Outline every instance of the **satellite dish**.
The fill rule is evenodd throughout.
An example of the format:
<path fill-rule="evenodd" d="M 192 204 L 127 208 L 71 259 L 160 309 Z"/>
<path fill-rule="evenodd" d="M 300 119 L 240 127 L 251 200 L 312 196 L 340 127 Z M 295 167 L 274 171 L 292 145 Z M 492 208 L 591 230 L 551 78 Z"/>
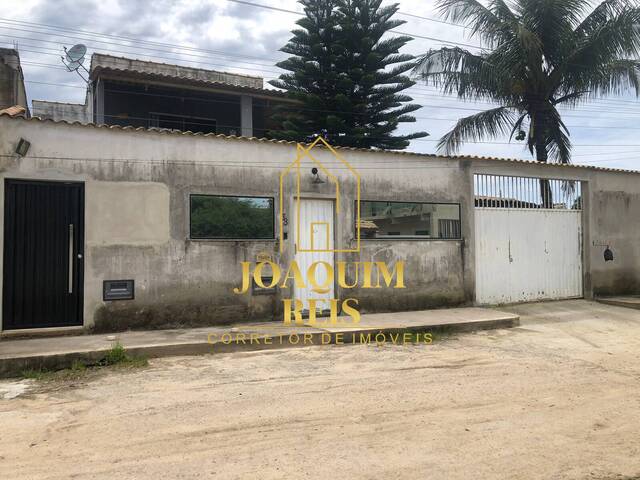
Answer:
<path fill-rule="evenodd" d="M 66 51 L 67 60 L 70 62 L 76 62 L 83 63 L 86 54 L 87 48 L 84 44 L 76 44 L 70 49 Z"/>
<path fill-rule="evenodd" d="M 66 55 L 66 60 L 65 64 L 70 72 L 73 71 L 77 71 L 78 69 L 84 62 L 87 49 L 85 45 L 81 44 L 77 44 L 67 50 L 65 46 L 64 48 Z"/>

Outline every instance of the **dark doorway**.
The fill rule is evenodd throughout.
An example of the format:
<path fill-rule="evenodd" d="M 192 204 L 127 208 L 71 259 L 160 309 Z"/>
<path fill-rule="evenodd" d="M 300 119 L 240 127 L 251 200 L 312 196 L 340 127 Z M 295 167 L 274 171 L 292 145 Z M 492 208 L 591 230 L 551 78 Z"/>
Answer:
<path fill-rule="evenodd" d="M 27 181 L 6 179 L 5 184 L 3 295 L 3 329 L 73 326 L 83 325 L 83 284 L 84 230 L 84 183 Z"/>

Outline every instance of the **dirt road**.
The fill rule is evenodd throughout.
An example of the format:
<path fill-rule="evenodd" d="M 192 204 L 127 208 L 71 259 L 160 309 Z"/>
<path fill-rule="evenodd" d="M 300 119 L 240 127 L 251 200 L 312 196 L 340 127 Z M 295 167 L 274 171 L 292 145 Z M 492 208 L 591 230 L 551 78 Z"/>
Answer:
<path fill-rule="evenodd" d="M 523 315 L 521 328 L 455 336 L 429 345 L 312 347 L 268 352 L 154 360 L 148 368 L 128 373 L 111 373 L 75 384 L 40 385 L 14 398 L 0 400 L 0 479 L 159 479 L 224 478 L 296 479 L 305 478 L 354 479 L 616 479 L 640 476 L 640 311 L 577 301 L 525 305 L 511 309 Z M 0 396 L 13 397 L 23 384 L 0 381 Z"/>

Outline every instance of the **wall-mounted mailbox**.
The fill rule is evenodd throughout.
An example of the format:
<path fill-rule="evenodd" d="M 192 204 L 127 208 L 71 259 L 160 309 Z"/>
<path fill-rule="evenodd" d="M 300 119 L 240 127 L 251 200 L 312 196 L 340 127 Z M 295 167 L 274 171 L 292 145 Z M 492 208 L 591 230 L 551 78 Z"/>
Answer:
<path fill-rule="evenodd" d="M 134 299 L 134 280 L 105 280 L 103 283 L 103 301 L 122 300 L 129 300 Z"/>

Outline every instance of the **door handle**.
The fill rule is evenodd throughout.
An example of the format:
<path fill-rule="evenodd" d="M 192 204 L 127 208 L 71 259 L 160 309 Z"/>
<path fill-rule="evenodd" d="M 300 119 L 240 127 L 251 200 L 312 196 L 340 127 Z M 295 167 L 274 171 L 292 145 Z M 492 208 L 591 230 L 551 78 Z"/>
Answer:
<path fill-rule="evenodd" d="M 68 293 L 71 294 L 73 293 L 73 281 L 74 251 L 74 247 L 73 243 L 74 239 L 74 225 L 69 223 L 69 242 L 68 246 L 69 250 L 68 255 L 69 253 L 68 260 Z"/>

